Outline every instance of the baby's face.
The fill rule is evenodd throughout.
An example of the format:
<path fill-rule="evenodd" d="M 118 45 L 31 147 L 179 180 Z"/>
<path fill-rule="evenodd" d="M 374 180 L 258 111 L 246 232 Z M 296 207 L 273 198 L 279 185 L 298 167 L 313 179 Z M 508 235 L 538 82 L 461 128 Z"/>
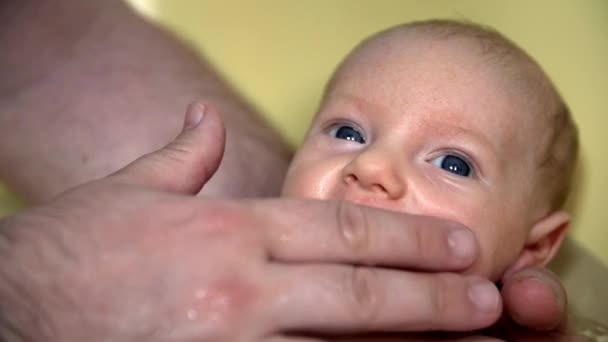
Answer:
<path fill-rule="evenodd" d="M 481 256 L 470 272 L 497 279 L 518 256 L 528 239 L 530 228 L 543 214 L 542 198 L 533 190 L 537 175 L 534 145 L 540 126 L 523 99 L 507 87 L 489 63 L 458 41 L 441 40 L 429 41 L 421 39 L 407 43 L 365 49 L 349 59 L 332 84 L 303 144 L 291 164 L 283 189 L 284 196 L 324 199 L 342 199 L 370 206 L 416 214 L 436 216 L 459 222 L 472 229 L 480 242 Z"/>

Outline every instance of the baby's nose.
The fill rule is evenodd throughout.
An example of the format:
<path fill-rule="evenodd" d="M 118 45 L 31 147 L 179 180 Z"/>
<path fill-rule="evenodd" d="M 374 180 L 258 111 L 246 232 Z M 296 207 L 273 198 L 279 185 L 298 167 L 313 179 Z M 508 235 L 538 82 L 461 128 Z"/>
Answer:
<path fill-rule="evenodd" d="M 374 194 L 382 194 L 393 200 L 401 198 L 405 192 L 405 181 L 397 161 L 390 158 L 389 154 L 373 150 L 368 150 L 362 152 L 347 165 L 343 171 L 343 180 L 349 186 L 354 186 Z"/>

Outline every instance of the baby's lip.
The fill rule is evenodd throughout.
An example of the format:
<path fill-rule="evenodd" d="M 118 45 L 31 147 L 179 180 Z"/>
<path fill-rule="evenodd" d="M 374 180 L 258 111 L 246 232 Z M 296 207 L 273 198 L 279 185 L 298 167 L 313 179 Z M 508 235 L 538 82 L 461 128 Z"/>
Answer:
<path fill-rule="evenodd" d="M 341 199 L 347 201 L 365 206 L 377 208 L 394 211 L 399 211 L 403 212 L 404 210 L 398 206 L 400 202 L 388 199 L 385 194 L 357 194 L 353 192 L 348 191 L 344 193 Z"/>

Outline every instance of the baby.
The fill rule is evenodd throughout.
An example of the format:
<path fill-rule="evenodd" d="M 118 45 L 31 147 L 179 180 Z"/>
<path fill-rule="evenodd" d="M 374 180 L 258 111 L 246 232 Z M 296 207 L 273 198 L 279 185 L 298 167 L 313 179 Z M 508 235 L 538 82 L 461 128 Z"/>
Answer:
<path fill-rule="evenodd" d="M 569 215 L 560 209 L 566 199 L 577 153 L 577 131 L 567 108 L 549 79 L 535 61 L 513 43 L 494 31 L 471 24 L 452 21 L 435 20 L 407 24 L 388 29 L 365 40 L 344 59 L 329 82 L 321 105 L 303 144 L 292 161 L 282 192 L 284 196 L 324 199 L 341 199 L 365 205 L 403 212 L 441 217 L 462 223 L 476 234 L 481 250 L 479 259 L 467 272 L 498 280 L 505 274 L 532 265 L 544 265 L 553 257 L 561 242 L 570 220 Z"/>

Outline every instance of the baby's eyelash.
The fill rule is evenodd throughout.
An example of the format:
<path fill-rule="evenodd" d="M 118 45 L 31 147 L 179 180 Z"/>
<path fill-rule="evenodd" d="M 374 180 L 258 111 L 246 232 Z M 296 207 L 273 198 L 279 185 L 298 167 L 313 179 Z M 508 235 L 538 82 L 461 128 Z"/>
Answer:
<path fill-rule="evenodd" d="M 478 178 L 479 173 L 477 165 L 470 157 L 458 151 L 446 150 L 439 153 L 429 161 L 434 165 L 450 173 L 463 177 L 474 178 Z"/>
<path fill-rule="evenodd" d="M 351 122 L 343 121 L 337 121 L 330 125 L 326 130 L 327 134 L 334 138 L 339 139 L 355 142 L 362 144 L 366 144 L 367 138 L 364 132 L 355 124 Z"/>

